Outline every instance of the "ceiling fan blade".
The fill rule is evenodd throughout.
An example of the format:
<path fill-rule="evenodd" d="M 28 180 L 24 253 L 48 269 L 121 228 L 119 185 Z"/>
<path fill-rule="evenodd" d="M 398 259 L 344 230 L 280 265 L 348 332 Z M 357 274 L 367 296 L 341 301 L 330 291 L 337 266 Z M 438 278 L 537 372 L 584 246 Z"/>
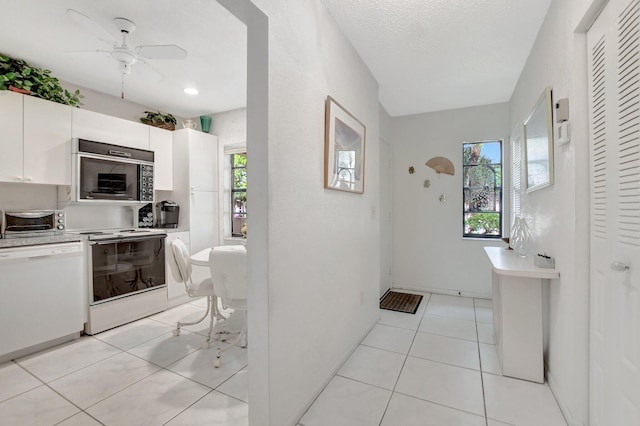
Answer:
<path fill-rule="evenodd" d="M 187 56 L 187 51 L 176 45 L 147 45 L 145 46 L 139 46 L 134 50 L 138 55 L 150 59 L 185 59 Z"/>
<path fill-rule="evenodd" d="M 138 57 L 138 61 L 136 67 L 137 69 L 139 63 L 141 67 L 139 69 L 146 71 L 149 76 L 155 77 L 158 82 L 163 80 L 164 79 L 164 75 L 156 68 L 143 59 Z"/>
<path fill-rule="evenodd" d="M 68 9 L 66 13 L 68 17 L 80 26 L 92 33 L 98 38 L 104 42 L 111 44 L 118 43 L 114 36 L 107 31 L 100 25 L 92 19 L 76 10 L 72 9 Z"/>
<path fill-rule="evenodd" d="M 113 52 L 110 51 L 99 49 L 93 49 L 89 50 L 82 50 L 66 51 L 63 53 L 68 54 L 87 54 L 85 53 L 99 54 L 104 56 L 109 55 Z"/>

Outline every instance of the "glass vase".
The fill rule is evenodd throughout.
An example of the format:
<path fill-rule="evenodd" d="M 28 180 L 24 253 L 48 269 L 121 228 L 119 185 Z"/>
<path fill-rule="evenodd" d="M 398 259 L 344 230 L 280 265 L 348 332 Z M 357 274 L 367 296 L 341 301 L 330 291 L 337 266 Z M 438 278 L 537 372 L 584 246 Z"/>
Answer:
<path fill-rule="evenodd" d="M 516 217 L 513 226 L 511 230 L 510 239 L 510 245 L 517 255 L 521 257 L 526 257 L 529 249 L 529 245 L 531 240 L 531 233 L 526 221 L 524 217 Z"/>

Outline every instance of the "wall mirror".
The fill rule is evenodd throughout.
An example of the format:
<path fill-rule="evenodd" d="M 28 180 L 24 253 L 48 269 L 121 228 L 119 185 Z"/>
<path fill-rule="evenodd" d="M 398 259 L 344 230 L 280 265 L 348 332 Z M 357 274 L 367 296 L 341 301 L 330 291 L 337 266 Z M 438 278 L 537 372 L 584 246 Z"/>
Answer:
<path fill-rule="evenodd" d="M 534 191 L 552 185 L 554 180 L 553 145 L 552 104 L 552 92 L 550 87 L 547 87 L 524 123 L 525 154 L 526 174 L 527 179 L 526 184 L 527 192 Z"/>

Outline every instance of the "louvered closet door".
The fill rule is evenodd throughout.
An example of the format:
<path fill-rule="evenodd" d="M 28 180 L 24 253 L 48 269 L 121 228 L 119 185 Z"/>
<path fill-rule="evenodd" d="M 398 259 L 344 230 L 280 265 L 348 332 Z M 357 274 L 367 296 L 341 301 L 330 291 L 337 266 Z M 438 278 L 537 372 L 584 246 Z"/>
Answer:
<path fill-rule="evenodd" d="M 640 88 L 640 0 L 611 0 L 588 33 L 589 62 L 590 118 L 591 256 L 590 269 L 591 300 L 590 313 L 590 424 L 602 426 L 617 425 L 640 426 Z"/>

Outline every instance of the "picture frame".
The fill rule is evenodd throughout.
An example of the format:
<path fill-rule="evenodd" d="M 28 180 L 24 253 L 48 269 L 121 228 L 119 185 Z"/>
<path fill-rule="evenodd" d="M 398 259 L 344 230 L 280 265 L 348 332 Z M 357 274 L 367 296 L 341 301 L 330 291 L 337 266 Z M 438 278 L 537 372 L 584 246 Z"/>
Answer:
<path fill-rule="evenodd" d="M 330 96 L 327 96 L 325 107 L 325 159 L 324 188 L 341 191 L 364 194 L 365 153 L 366 137 L 366 126 Z"/>
<path fill-rule="evenodd" d="M 552 113 L 552 91 L 550 87 L 546 87 L 529 115 L 524 122 L 523 132 L 525 147 L 524 151 L 525 157 L 526 192 L 532 192 L 553 185 L 554 181 L 554 151 Z"/>

